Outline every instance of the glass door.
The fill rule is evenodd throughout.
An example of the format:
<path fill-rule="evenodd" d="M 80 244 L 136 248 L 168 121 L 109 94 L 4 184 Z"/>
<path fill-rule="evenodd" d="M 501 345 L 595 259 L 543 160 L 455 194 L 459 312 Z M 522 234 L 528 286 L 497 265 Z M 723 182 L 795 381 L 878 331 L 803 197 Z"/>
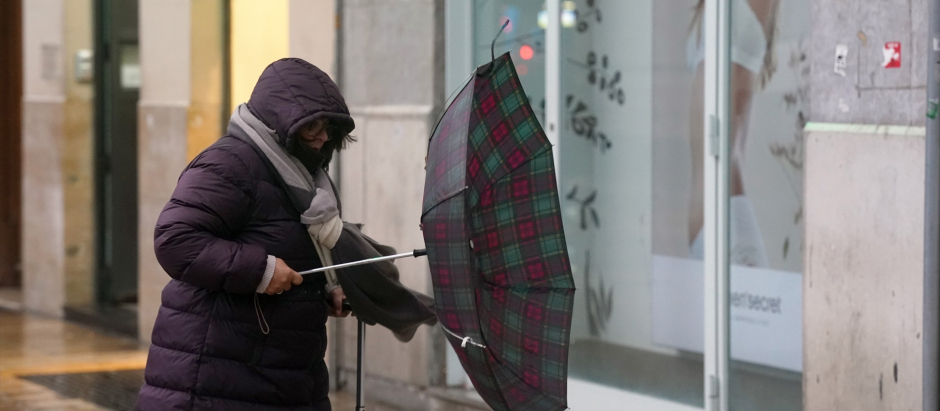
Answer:
<path fill-rule="evenodd" d="M 704 22 L 700 44 L 689 43 L 690 56 L 703 51 L 704 114 L 700 125 L 704 139 L 700 156 L 704 165 L 704 239 L 702 243 L 705 265 L 705 339 L 706 359 L 706 410 L 802 410 L 802 190 L 803 138 L 809 70 L 806 39 L 810 34 L 809 2 L 800 0 L 722 0 L 699 2 Z"/>
<path fill-rule="evenodd" d="M 558 104 L 559 116 L 560 188 L 571 261 L 578 287 L 572 331 L 569 368 L 572 408 L 601 396 L 606 401 L 591 404 L 603 409 L 699 409 L 703 408 L 702 262 L 690 262 L 688 241 L 683 222 L 688 214 L 691 182 L 694 178 L 690 128 L 692 76 L 682 62 L 686 54 L 684 40 L 693 15 L 685 1 L 583 1 L 559 1 L 561 16 L 560 73 Z"/>
<path fill-rule="evenodd" d="M 725 238 L 723 259 L 729 276 L 727 286 L 719 291 L 726 294 L 721 298 L 728 324 L 727 410 L 797 411 L 802 409 L 802 334 L 803 130 L 806 120 L 809 78 L 808 43 L 811 28 L 809 12 L 812 8 L 809 0 L 723 0 L 723 15 L 730 17 L 722 44 L 728 45 L 723 57 L 723 104 L 723 166 L 721 198 Z"/>
<path fill-rule="evenodd" d="M 96 123 L 96 182 L 98 238 L 97 272 L 99 312 L 110 312 L 113 308 L 135 310 L 137 300 L 138 215 L 137 215 L 137 104 L 141 79 L 138 46 L 138 2 L 96 0 L 96 9 Z M 130 311 L 130 316 L 136 321 L 136 314 Z"/>

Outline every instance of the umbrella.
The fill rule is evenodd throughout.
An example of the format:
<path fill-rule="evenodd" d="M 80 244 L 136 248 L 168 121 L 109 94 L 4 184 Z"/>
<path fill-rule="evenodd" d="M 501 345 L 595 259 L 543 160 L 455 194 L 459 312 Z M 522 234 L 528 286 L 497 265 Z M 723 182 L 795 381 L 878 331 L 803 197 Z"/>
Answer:
<path fill-rule="evenodd" d="M 563 410 L 567 408 L 567 357 L 575 286 L 570 267 L 560 213 L 551 145 L 532 110 L 508 53 L 477 69 L 444 112 L 429 142 L 422 216 L 421 220 L 433 282 L 437 315 L 474 387 L 493 410 Z"/>
<path fill-rule="evenodd" d="M 551 147 L 529 104 L 508 53 L 478 68 L 452 99 L 430 137 L 421 221 L 427 249 L 397 254 L 385 247 L 362 260 L 301 272 L 305 275 L 332 269 L 345 269 L 408 257 L 428 256 L 434 289 L 436 316 L 480 396 L 496 411 L 530 410 L 551 411 L 567 409 L 567 357 L 575 288 L 565 243 Z M 365 334 L 364 323 L 360 322 L 357 381 L 357 410 L 363 409 L 362 374 L 362 350 Z M 338 260 L 356 259 L 349 256 Z"/>

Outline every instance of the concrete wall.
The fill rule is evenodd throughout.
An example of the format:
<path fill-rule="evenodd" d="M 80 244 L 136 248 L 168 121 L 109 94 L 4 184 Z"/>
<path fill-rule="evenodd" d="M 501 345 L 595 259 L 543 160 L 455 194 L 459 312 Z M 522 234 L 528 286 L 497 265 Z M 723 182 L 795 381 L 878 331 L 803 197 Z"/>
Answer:
<path fill-rule="evenodd" d="M 922 278 L 924 175 L 924 129 L 916 127 L 824 127 L 810 124 L 806 140 L 806 235 L 804 293 L 804 409 L 808 411 L 859 410 L 920 410 L 922 359 Z"/>
<path fill-rule="evenodd" d="M 299 57 L 313 64 L 328 74 L 336 81 L 337 76 L 335 57 L 338 23 L 335 4 L 335 0 L 290 0 L 288 15 L 289 21 L 289 54 L 293 57 Z"/>
<path fill-rule="evenodd" d="M 343 36 L 344 59 L 343 64 L 344 96 L 348 104 L 355 106 L 372 105 L 427 105 L 442 99 L 443 71 L 443 2 L 431 0 L 349 0 L 344 2 L 342 31 Z"/>
<path fill-rule="evenodd" d="M 345 220 L 365 223 L 364 231 L 371 236 L 400 250 L 423 248 L 423 238 L 418 228 L 424 178 L 424 159 L 433 119 L 443 101 L 443 3 L 431 0 L 353 0 L 344 2 L 342 30 L 343 41 L 342 90 L 358 126 L 353 133 L 358 139 L 341 157 L 341 186 Z M 420 388 L 443 382 L 443 340 L 437 328 L 422 327 L 411 343 L 400 343 L 382 327 L 369 327 L 366 352 L 366 374 L 373 379 L 367 392 L 386 401 L 417 400 L 421 394 L 400 388 L 404 385 Z M 397 261 L 403 284 L 430 294 L 430 279 L 426 259 L 406 259 Z M 355 372 L 355 321 L 345 320 L 342 343 L 347 349 L 342 354 L 340 366 L 351 373 Z M 406 409 L 416 409 L 418 403 L 400 403 Z"/>
<path fill-rule="evenodd" d="M 804 410 L 919 410 L 921 402 L 923 272 L 924 128 L 926 107 L 927 0 L 902 0 L 867 2 L 838 2 L 814 0 L 812 13 L 810 119 L 805 136 L 804 355 Z M 892 40 L 901 42 L 901 68 L 883 68 L 883 47 Z M 839 44 L 848 47 L 844 76 L 835 70 L 835 52 Z"/>
<path fill-rule="evenodd" d="M 53 316 L 62 316 L 65 299 L 64 211 L 62 165 L 65 100 L 63 49 L 64 45 L 63 29 L 65 8 L 63 0 L 23 0 L 23 70 L 24 76 L 22 137 L 22 277 L 23 300 L 25 310 Z"/>
<path fill-rule="evenodd" d="M 811 108 L 810 120 L 818 122 L 908 125 L 923 126 L 925 122 L 926 102 L 926 56 L 928 48 L 927 0 L 836 1 L 813 0 L 811 50 L 812 67 Z M 901 68 L 884 69 L 882 51 L 886 42 L 898 41 L 902 43 Z M 836 48 L 839 44 L 848 47 L 845 76 L 836 73 L 834 69 Z"/>
<path fill-rule="evenodd" d="M 138 282 L 139 300 L 139 338 L 149 342 L 160 301 L 160 296 L 163 288 L 170 278 L 158 263 L 153 252 L 153 233 L 157 218 L 175 188 L 179 174 L 187 164 L 187 117 L 190 95 L 190 29 L 191 17 L 189 0 L 139 0 L 139 42 L 142 81 L 138 111 L 139 223 L 139 278 Z"/>

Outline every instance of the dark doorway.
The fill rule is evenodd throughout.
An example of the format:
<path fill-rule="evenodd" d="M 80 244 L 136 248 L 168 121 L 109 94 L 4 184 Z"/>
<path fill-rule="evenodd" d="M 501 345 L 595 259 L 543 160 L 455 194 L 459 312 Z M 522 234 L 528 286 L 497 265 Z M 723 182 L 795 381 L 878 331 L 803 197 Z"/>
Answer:
<path fill-rule="evenodd" d="M 21 280 L 20 226 L 21 200 L 21 135 L 22 65 L 22 0 L 1 0 L 0 6 L 4 12 L 0 14 L 0 131 L 0 190 L 0 287 L 19 287 Z"/>
<path fill-rule="evenodd" d="M 117 307 L 133 308 L 137 301 L 138 252 L 137 137 L 137 103 L 139 98 L 140 74 L 138 43 L 138 1 L 95 0 L 95 71 L 96 175 L 97 219 L 97 299 L 102 308 Z"/>

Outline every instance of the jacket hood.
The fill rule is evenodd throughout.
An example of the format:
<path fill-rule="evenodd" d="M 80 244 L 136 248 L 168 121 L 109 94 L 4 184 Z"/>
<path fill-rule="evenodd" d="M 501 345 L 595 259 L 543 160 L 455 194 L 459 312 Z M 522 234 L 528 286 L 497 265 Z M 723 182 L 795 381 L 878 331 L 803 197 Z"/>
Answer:
<path fill-rule="evenodd" d="M 255 86 L 248 102 L 249 109 L 269 127 L 276 131 L 279 143 L 291 151 L 294 146 L 294 136 L 306 124 L 321 118 L 328 119 L 337 130 L 337 135 L 330 138 L 340 138 L 350 133 L 356 127 L 347 106 L 337 86 L 326 73 L 303 59 L 297 58 L 284 58 L 271 63 L 262 73 Z"/>

